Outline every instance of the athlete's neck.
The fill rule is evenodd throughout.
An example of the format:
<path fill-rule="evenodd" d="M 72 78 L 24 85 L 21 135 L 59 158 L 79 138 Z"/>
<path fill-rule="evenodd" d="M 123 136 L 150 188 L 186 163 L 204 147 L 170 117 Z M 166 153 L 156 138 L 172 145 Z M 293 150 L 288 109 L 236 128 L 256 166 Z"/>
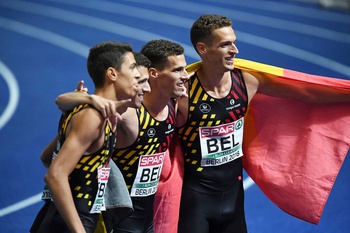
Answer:
<path fill-rule="evenodd" d="M 197 71 L 197 75 L 200 81 L 202 86 L 208 94 L 209 94 L 214 97 L 219 98 L 225 97 L 227 95 L 231 88 L 231 71 L 215 71 L 215 69 L 207 69 L 203 66 Z"/>
<path fill-rule="evenodd" d="M 168 116 L 168 107 L 167 105 L 170 100 L 169 98 L 160 97 L 160 96 L 154 93 L 153 95 L 152 92 L 145 94 L 143 101 L 143 103 L 147 110 L 152 116 L 153 117 L 159 121 L 161 121 L 165 120 Z"/>

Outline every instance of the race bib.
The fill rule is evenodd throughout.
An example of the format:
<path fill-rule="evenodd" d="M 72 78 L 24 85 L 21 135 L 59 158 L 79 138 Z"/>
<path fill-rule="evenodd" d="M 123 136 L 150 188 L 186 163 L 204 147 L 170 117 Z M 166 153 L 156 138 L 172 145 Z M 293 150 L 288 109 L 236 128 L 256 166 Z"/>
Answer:
<path fill-rule="evenodd" d="M 135 180 L 131 189 L 131 197 L 144 197 L 149 196 L 153 194 L 157 191 L 158 184 L 162 168 L 165 155 L 165 152 L 161 153 L 150 155 L 142 155 L 139 160 L 139 164 L 137 174 Z"/>
<path fill-rule="evenodd" d="M 98 166 L 98 188 L 95 200 L 93 205 L 90 211 L 90 213 L 99 213 L 106 210 L 104 197 L 105 191 L 109 177 L 110 172 L 110 168 L 108 167 L 104 167 L 100 166 L 99 168 Z"/>
<path fill-rule="evenodd" d="M 50 200 L 48 199 L 52 200 L 51 192 L 49 190 L 47 185 L 45 185 L 43 190 L 41 199 L 44 200 Z"/>
<path fill-rule="evenodd" d="M 234 122 L 217 126 L 207 127 L 199 127 L 200 143 L 202 155 L 201 166 L 218 166 L 232 161 L 242 156 L 243 156 L 242 145 L 243 137 L 243 133 L 244 117 Z"/>

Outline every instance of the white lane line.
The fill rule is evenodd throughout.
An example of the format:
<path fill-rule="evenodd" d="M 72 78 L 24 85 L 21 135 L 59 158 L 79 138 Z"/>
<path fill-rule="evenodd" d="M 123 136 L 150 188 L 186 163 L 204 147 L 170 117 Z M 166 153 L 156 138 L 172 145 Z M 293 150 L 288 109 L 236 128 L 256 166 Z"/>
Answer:
<path fill-rule="evenodd" d="M 0 62 L 0 74 L 4 79 L 8 87 L 9 91 L 9 98 L 8 103 L 4 111 L 0 117 L 0 130 L 2 129 L 11 118 L 13 115 L 18 105 L 20 93 L 18 83 L 15 76 L 7 66 L 1 61 Z"/>
<path fill-rule="evenodd" d="M 80 43 L 70 39 L 51 32 L 32 26 L 15 21 L 0 17 L 0 28 L 4 28 L 15 32 L 21 34 L 41 40 L 67 50 L 80 56 L 87 57 L 89 47 Z M 11 113 L 17 105 L 18 99 L 18 91 L 15 91 L 18 89 L 18 85 L 11 72 L 0 62 L 0 73 L 5 77 L 8 84 L 11 88 L 12 97 L 10 97 L 11 101 L 9 101 L 13 107 L 7 108 L 11 110 L 5 110 L 10 113 L 4 114 L 1 118 L 1 124 L 5 124 L 10 117 Z M 26 199 L 11 205 L 0 210 L 0 217 L 2 217 L 9 214 L 20 210 L 29 206 L 37 203 L 41 201 L 42 192 Z"/>
<path fill-rule="evenodd" d="M 248 177 L 244 179 L 243 184 L 244 190 L 247 190 L 248 189 L 256 183 L 249 177 Z"/>
<path fill-rule="evenodd" d="M 208 12 L 221 14 L 231 18 L 235 21 L 239 21 L 277 29 L 284 31 L 289 31 L 315 37 L 320 38 L 326 39 L 332 41 L 350 44 L 350 35 L 344 33 L 331 30 L 315 26 L 313 26 L 281 19 L 249 13 L 244 12 L 236 10 L 208 5 L 202 3 L 191 3 L 183 1 L 177 1 L 175 5 L 172 1 L 166 0 L 150 2 L 151 1 L 146 2 L 143 0 L 130 0 L 128 1 L 136 2 L 144 4 L 160 6 L 176 10 L 180 10 L 190 12 L 197 14 L 208 13 Z"/>
<path fill-rule="evenodd" d="M 87 57 L 90 48 L 87 46 L 63 36 L 46 30 L 16 21 L 0 17 L 0 27 L 13 31 L 17 33 L 37 39 L 67 50 L 71 52 L 79 55 L 85 57 Z"/>
<path fill-rule="evenodd" d="M 115 34 L 123 36 L 144 42 L 147 42 L 153 39 L 161 38 L 171 40 L 180 43 L 180 42 L 171 39 L 145 30 L 143 30 L 106 20 L 96 17 L 79 13 L 47 6 L 39 4 L 21 1 L 15 1 L 1 2 L 0 0 L 0 5 L 15 10 L 35 14 L 40 15 L 75 24 L 80 25 Z M 191 46 L 183 45 L 187 55 L 197 59 L 198 55 Z M 129 13 L 133 15 L 133 11 Z"/>
<path fill-rule="evenodd" d="M 35 204 L 41 201 L 42 193 L 39 193 L 19 202 L 9 206 L 2 209 L 0 209 L 0 217 L 10 214 L 19 210 Z M 250 189 L 249 188 L 255 184 L 253 180 L 249 177 L 245 179 L 244 180 L 243 182 L 244 190 Z"/>
<path fill-rule="evenodd" d="M 55 33 L 26 24 L 17 21 L 4 18 L 0 16 L 0 27 L 27 36 L 49 43 L 61 48 L 65 49 L 80 56 L 87 57 L 89 50 L 89 46 L 84 45 L 76 41 L 72 40 L 68 38 Z"/>
<path fill-rule="evenodd" d="M 9 206 L 2 209 L 0 209 L 0 217 L 2 217 L 4 216 L 25 208 L 32 205 L 37 203 L 41 201 L 42 193 L 40 193 L 35 195 L 21 201 Z"/>
<path fill-rule="evenodd" d="M 326 10 L 324 8 L 320 9 L 315 9 L 308 7 L 297 6 L 290 3 L 281 2 L 265 1 L 267 0 L 261 1 L 252 0 L 238 1 L 216 0 L 204 0 L 207 2 L 221 3 L 227 5 L 243 7 L 254 9 L 257 9 L 262 11 L 282 13 L 282 14 L 287 15 L 301 16 L 306 18 L 315 19 L 328 22 L 334 22 L 342 24 L 350 24 L 350 15 L 346 14 L 343 14 Z M 318 0 L 311 0 L 313 3 L 318 4 Z M 308 0 L 300 0 L 305 4 Z"/>
<path fill-rule="evenodd" d="M 9 22 L 16 25 L 16 32 L 39 39 L 58 46 L 69 50 L 71 49 L 75 51 L 71 51 L 77 53 L 85 57 L 88 51 L 88 47 L 83 45 L 79 43 L 54 33 L 44 30 L 28 25 L 18 22 L 12 20 L 8 20 L 0 17 L 0 27 L 1 25 L 1 19 L 4 23 Z M 41 197 L 41 193 L 36 195 L 22 201 L 0 210 L 1 216 L 5 214 L 11 213 L 20 209 L 39 202 Z M 244 179 L 244 186 L 246 190 L 255 183 L 249 178 Z M 79 49 L 78 50 L 70 48 L 71 47 L 61 43 L 61 41 L 65 41 L 64 43 L 68 42 L 71 46 L 73 44 L 78 45 Z M 47 33 L 50 35 L 47 40 L 42 38 L 42 35 L 38 36 L 37 33 Z M 135 38 L 138 34 L 132 36 L 128 34 L 127 36 L 130 38 L 139 39 L 139 37 Z M 256 37 L 250 37 L 250 34 L 243 34 L 247 37 L 256 39 Z M 79 22 L 86 27 L 89 22 L 86 23 Z M 17 27 L 23 27 L 27 29 L 23 31 Z M 290 49 L 295 49 L 290 46 L 288 47 L 284 47 Z M 263 45 L 265 48 L 269 48 L 270 46 Z M 273 50 L 278 51 L 278 50 L 275 46 Z M 93 20 L 96 18 L 91 17 L 89 19 Z M 15 30 L 12 27 L 11 30 Z M 77 48 L 74 45 L 73 48 Z M 125 29 L 130 29 L 129 27 Z M 293 57 L 290 53 L 289 55 Z M 256 41 L 253 42 L 256 44 Z M 62 18 L 62 14 L 60 17 Z M 82 16 L 81 14 L 78 15 Z"/>
<path fill-rule="evenodd" d="M 187 25 L 185 28 L 190 28 L 194 20 L 187 18 L 182 17 L 172 14 L 164 13 L 160 11 L 151 10 L 138 7 L 130 6 L 123 4 L 101 0 L 97 2 L 96 1 L 78 0 L 73 1 L 69 0 L 46 0 L 51 2 L 55 2 L 72 6 L 77 6 L 81 8 L 93 9 L 93 10 L 97 11 L 107 12 L 112 14 L 130 16 L 130 12 L 134 12 L 133 13 L 132 17 L 145 20 L 152 21 L 158 23 L 165 23 L 172 26 Z M 119 11 L 115 11 L 116 8 Z"/>
<path fill-rule="evenodd" d="M 161 38 L 169 39 L 159 35 L 119 24 L 110 21 L 65 10 L 57 9 L 52 7 L 48 7 L 38 4 L 27 3 L 22 1 L 13 1 L 13 4 L 6 4 L 6 6 L 14 9 L 32 13 L 61 20 L 112 33 L 145 42 L 155 38 Z M 265 38 L 242 32 L 236 30 L 236 34 L 240 36 L 239 40 L 243 43 L 246 43 L 284 54 L 328 69 L 340 74 L 350 77 L 350 67 L 324 57 L 302 50 L 298 48 Z M 178 1 L 176 5 L 172 4 L 165 4 L 166 0 L 163 0 L 158 3 L 166 6 L 164 7 L 173 7 L 181 9 L 185 11 L 194 11 L 203 12 L 206 8 L 201 5 L 195 4 L 189 4 L 184 2 Z M 198 55 L 194 50 L 192 46 L 182 44 L 185 49 L 185 55 L 198 60 Z M 177 26 L 186 28 L 188 27 L 187 22 L 180 21 Z M 231 11 L 227 11 L 227 14 L 233 15 Z M 156 4 L 152 2 L 147 2 L 147 4 Z M 219 9 L 226 12 L 226 9 L 218 8 Z M 346 35 L 349 39 L 350 44 L 350 35 Z M 162 20 L 163 24 L 168 22 Z M 137 0 L 129 0 L 132 1 L 139 1 Z"/>

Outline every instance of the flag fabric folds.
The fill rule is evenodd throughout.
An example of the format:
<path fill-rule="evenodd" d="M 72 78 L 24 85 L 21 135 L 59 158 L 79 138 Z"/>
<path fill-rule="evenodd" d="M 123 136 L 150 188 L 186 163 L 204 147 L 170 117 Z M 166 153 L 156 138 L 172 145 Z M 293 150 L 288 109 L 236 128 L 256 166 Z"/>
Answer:
<path fill-rule="evenodd" d="M 249 107 L 245 126 L 244 145 L 244 168 L 252 179 L 271 201 L 284 211 L 294 216 L 314 224 L 318 224 L 327 200 L 350 146 L 350 108 L 349 103 L 339 104 L 311 104 L 296 100 L 271 97 L 257 94 L 253 99 Z M 291 83 L 299 85 L 314 85 L 319 88 L 326 88 L 333 92 L 340 89 L 350 91 L 350 82 L 345 80 L 312 75 L 240 59 L 235 59 L 235 67 L 244 70 L 254 72 L 262 72 L 275 75 L 275 78 L 284 79 Z"/>
<path fill-rule="evenodd" d="M 184 160 L 179 139 L 177 135 L 174 135 L 174 138 L 171 144 L 166 156 L 163 164 L 162 171 L 157 191 L 155 195 L 154 210 L 154 232 L 157 233 L 177 233 L 178 226 L 179 210 L 181 196 L 182 184 L 184 168 Z"/>
<path fill-rule="evenodd" d="M 291 215 L 314 224 L 318 224 L 327 200 L 350 146 L 350 108 L 349 103 L 337 104 L 312 104 L 297 100 L 272 97 L 257 93 L 252 100 L 246 115 L 243 145 L 243 164 L 245 170 L 267 197 L 281 209 Z M 288 85 L 314 85 L 314 87 L 334 93 L 338 90 L 345 90 L 350 92 L 350 81 L 335 78 L 313 75 L 255 62 L 236 58 L 234 67 L 249 72 L 257 72 L 272 75 L 275 79 L 285 80 Z M 174 184 L 180 186 L 183 173 L 180 161 L 177 165 L 178 176 L 174 172 L 171 179 L 162 183 L 162 188 L 167 190 L 167 194 L 157 193 L 162 198 L 158 202 L 167 203 L 167 199 L 175 198 L 172 202 L 176 203 L 179 199 L 178 190 L 172 195 L 170 188 L 164 188 L 167 186 L 175 188 Z M 191 64 L 186 68 L 189 73 L 197 70 L 201 66 L 201 62 Z M 176 141 L 176 155 L 170 153 L 171 158 L 181 158 L 180 144 Z M 169 217 L 175 221 L 178 217 L 178 205 L 173 215 Z M 160 206 L 155 208 L 169 208 Z M 173 232 L 170 227 L 168 232 Z"/>

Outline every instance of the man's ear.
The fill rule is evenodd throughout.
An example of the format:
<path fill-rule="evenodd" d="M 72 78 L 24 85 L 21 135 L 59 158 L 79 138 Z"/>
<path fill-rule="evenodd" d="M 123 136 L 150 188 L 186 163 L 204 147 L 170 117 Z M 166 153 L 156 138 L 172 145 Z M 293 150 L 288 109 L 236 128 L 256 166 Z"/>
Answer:
<path fill-rule="evenodd" d="M 106 77 L 113 81 L 116 81 L 118 74 L 116 69 L 112 67 L 109 67 L 106 71 Z"/>
<path fill-rule="evenodd" d="M 196 45 L 197 50 L 199 54 L 204 54 L 207 50 L 207 49 L 206 45 L 202 42 L 198 42 Z"/>
<path fill-rule="evenodd" d="M 158 72 L 156 68 L 151 67 L 150 69 L 149 67 L 149 74 L 150 78 L 157 78 L 158 76 Z"/>

